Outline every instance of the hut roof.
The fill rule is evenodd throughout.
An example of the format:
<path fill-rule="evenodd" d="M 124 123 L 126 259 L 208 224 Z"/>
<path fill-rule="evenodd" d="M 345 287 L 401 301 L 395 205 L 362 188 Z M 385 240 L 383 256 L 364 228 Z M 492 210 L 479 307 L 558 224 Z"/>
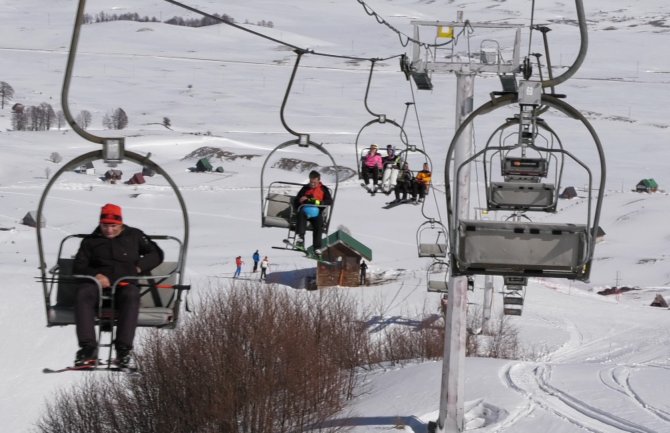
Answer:
<path fill-rule="evenodd" d="M 338 244 L 342 244 L 355 252 L 362 257 L 370 261 L 372 260 L 372 250 L 342 230 L 337 230 L 337 231 L 328 236 L 322 243 L 321 251 L 325 250 L 329 247 Z M 312 246 L 307 249 L 307 254 L 311 257 L 316 254 Z"/>

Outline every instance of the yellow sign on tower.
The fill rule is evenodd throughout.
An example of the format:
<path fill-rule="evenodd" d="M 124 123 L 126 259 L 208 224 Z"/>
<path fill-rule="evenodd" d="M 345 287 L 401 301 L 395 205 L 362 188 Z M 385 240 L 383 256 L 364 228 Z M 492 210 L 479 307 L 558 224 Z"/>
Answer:
<path fill-rule="evenodd" d="M 437 31 L 437 37 L 440 38 L 448 38 L 453 39 L 454 37 L 454 31 L 453 27 L 449 26 L 438 26 Z"/>

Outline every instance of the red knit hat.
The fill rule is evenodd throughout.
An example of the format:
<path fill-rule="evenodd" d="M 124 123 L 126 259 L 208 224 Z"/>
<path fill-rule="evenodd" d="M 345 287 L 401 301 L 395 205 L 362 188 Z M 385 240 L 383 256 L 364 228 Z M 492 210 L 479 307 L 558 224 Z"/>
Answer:
<path fill-rule="evenodd" d="M 102 207 L 100 217 L 100 223 L 113 224 L 123 224 L 122 216 L 122 212 L 121 207 L 116 205 L 108 203 Z"/>

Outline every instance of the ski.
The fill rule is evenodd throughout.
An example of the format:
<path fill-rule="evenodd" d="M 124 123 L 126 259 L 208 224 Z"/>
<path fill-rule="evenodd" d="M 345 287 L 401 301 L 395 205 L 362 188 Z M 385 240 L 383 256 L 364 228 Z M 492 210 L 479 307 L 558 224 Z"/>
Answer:
<path fill-rule="evenodd" d="M 404 202 L 402 201 L 390 201 L 392 202 L 387 202 L 382 208 L 386 209 L 390 209 L 398 206 L 404 204 Z"/>
<path fill-rule="evenodd" d="M 367 184 L 361 183 L 361 186 L 372 196 L 373 196 L 376 194 L 377 190 L 377 188 L 373 186 L 371 189 Z"/>
<path fill-rule="evenodd" d="M 41 371 L 45 374 L 49 374 L 69 372 L 102 371 L 122 372 L 129 373 L 137 373 L 137 367 L 122 367 L 114 364 L 110 364 L 103 362 L 96 364 L 78 366 L 74 365 L 67 366 L 62 368 L 54 369 L 46 367 Z"/>

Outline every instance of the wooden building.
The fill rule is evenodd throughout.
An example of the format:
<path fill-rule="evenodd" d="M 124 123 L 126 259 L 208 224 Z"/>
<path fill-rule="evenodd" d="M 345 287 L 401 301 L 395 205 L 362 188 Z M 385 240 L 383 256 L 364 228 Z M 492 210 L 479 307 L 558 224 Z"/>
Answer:
<path fill-rule="evenodd" d="M 348 234 L 343 231 L 339 230 L 325 238 L 322 243 L 321 254 L 322 260 L 317 262 L 316 281 L 317 288 L 336 286 L 356 287 L 360 285 L 360 268 L 361 260 L 372 261 L 372 253 L 371 249 L 361 243 Z M 314 252 L 311 246 L 307 252 L 312 257 Z"/>

